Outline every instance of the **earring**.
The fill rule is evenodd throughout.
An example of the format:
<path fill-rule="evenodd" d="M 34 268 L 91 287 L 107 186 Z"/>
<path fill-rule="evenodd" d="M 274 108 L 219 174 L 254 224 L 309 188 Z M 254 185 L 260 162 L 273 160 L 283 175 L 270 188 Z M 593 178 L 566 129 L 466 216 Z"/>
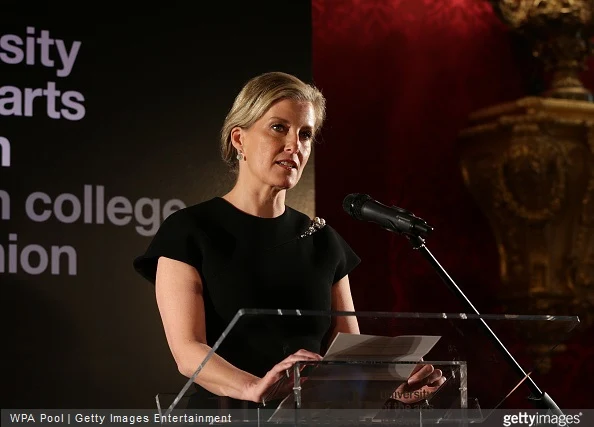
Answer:
<path fill-rule="evenodd" d="M 238 152 L 238 153 L 236 157 L 238 161 L 239 160 L 240 161 L 244 159 L 243 153 L 239 151 Z"/>

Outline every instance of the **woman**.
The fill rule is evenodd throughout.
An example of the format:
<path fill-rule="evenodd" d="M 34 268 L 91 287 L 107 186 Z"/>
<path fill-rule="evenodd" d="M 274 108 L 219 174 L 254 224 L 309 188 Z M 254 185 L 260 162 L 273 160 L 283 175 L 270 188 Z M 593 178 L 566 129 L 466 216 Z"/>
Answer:
<path fill-rule="evenodd" d="M 238 310 L 246 308 L 354 311 L 348 275 L 361 261 L 332 227 L 320 221 L 314 223 L 305 215 L 285 205 L 286 192 L 297 184 L 308 161 L 315 135 L 319 132 L 325 117 L 325 99 L 319 90 L 288 74 L 275 72 L 261 75 L 250 80 L 239 93 L 224 122 L 221 137 L 223 159 L 238 173 L 235 185 L 226 195 L 175 212 L 165 220 L 144 255 L 136 259 L 134 265 L 138 272 L 155 283 L 157 302 L 169 346 L 181 374 L 190 377 Z M 234 401 L 261 402 L 267 391 L 296 361 L 321 359 L 320 351 L 338 332 L 359 333 L 356 317 L 338 317 L 335 322 L 322 318 L 283 319 L 254 319 L 241 320 L 195 380 L 199 385 L 194 406 L 218 407 L 217 396 L 230 398 Z M 416 375 L 422 383 L 434 383 L 440 376 L 422 369 Z"/>

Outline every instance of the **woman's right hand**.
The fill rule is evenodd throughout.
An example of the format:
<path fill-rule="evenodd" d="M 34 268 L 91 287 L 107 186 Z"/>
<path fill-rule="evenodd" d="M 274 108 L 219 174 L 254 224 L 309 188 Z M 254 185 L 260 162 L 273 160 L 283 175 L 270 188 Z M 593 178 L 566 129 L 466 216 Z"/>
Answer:
<path fill-rule="evenodd" d="M 294 364 L 300 361 L 318 361 L 322 360 L 322 356 L 304 349 L 301 349 L 283 360 L 268 371 L 265 376 L 252 382 L 247 385 L 243 394 L 242 400 L 245 400 L 260 403 L 268 390 L 268 389 L 284 376 L 286 376 L 286 371 L 294 366 Z"/>

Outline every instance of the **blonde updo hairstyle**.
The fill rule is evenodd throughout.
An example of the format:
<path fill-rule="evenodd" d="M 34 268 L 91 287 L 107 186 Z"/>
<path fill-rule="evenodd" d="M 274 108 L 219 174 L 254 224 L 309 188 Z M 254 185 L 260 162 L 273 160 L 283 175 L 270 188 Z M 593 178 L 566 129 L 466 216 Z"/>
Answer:
<path fill-rule="evenodd" d="M 305 83 L 293 75 L 280 72 L 270 72 L 258 76 L 248 81 L 237 96 L 230 110 L 225 119 L 221 132 L 221 148 L 222 158 L 235 173 L 238 169 L 237 152 L 231 141 L 231 130 L 236 127 L 247 129 L 263 116 L 274 103 L 284 99 L 289 99 L 301 102 L 309 102 L 313 105 L 315 117 L 315 127 L 313 131 L 314 137 L 322 127 L 326 113 L 325 109 L 326 101 L 323 95 L 315 86 Z"/>

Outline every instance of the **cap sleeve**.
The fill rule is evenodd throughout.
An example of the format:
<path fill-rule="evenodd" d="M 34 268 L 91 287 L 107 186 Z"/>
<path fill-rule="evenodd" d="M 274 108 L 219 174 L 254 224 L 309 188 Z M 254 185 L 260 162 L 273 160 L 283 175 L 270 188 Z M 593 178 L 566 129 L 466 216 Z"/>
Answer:
<path fill-rule="evenodd" d="M 331 236 L 332 246 L 331 246 L 335 252 L 337 261 L 333 283 L 336 283 L 347 275 L 359 264 L 361 260 L 339 233 L 330 226 L 326 226 L 329 230 Z"/>
<path fill-rule="evenodd" d="M 196 238 L 198 231 L 196 226 L 183 209 L 175 212 L 165 219 L 144 254 L 134 259 L 133 266 L 138 273 L 153 284 L 155 284 L 157 264 L 159 257 L 165 257 L 183 262 L 194 267 L 200 272 L 202 257 Z"/>

